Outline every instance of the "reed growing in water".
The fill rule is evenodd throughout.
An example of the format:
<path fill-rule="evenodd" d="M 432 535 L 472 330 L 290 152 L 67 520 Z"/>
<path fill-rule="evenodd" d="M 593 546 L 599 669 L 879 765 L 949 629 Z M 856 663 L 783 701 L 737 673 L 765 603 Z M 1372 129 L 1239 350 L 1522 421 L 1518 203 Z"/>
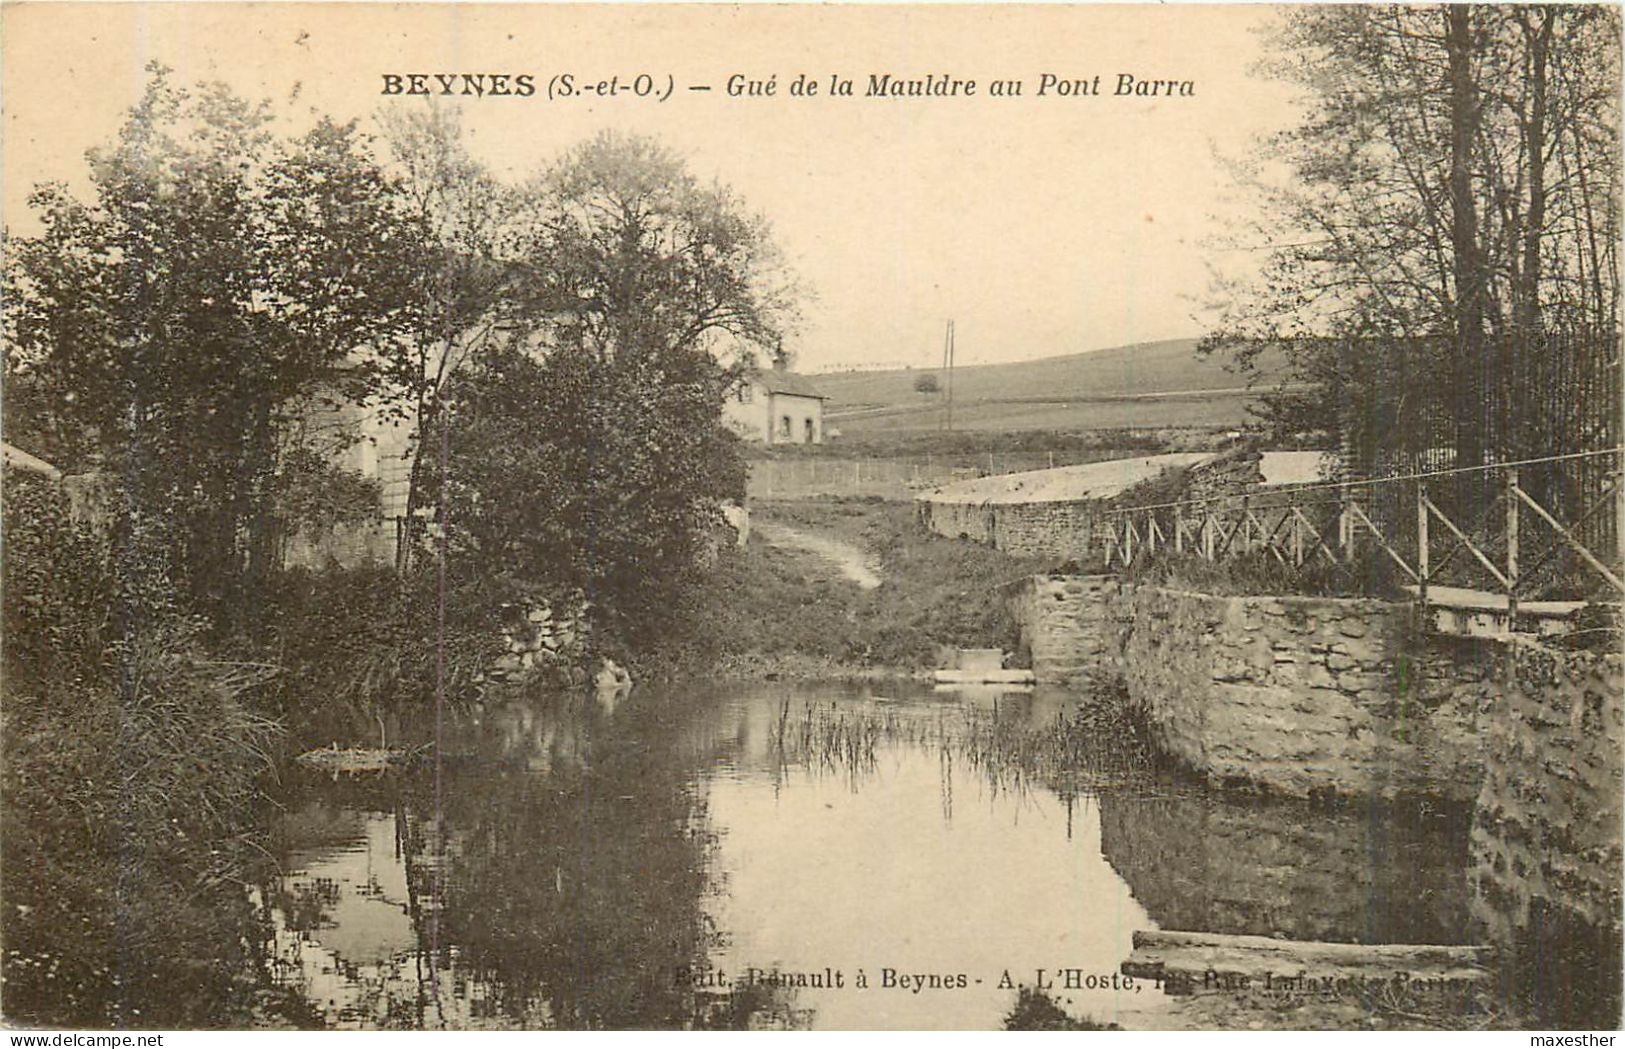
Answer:
<path fill-rule="evenodd" d="M 797 711 L 785 700 L 772 728 L 774 749 L 783 764 L 862 774 L 872 770 L 881 747 L 903 745 L 938 751 L 944 760 L 958 762 L 982 775 L 993 788 L 1021 791 L 1035 784 L 1066 790 L 1085 791 L 1143 779 L 1156 762 L 1143 725 L 1119 689 L 1103 682 L 1095 684 L 1087 701 L 1039 725 L 1007 715 L 998 708 L 946 707 L 930 712 L 902 709 L 849 708 L 834 703 L 805 705 Z"/>

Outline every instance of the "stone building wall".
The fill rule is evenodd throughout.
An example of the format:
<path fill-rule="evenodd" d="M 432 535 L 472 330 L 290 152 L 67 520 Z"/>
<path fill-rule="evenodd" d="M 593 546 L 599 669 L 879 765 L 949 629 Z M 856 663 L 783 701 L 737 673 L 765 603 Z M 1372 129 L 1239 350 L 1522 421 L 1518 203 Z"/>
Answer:
<path fill-rule="evenodd" d="M 283 567 L 322 570 L 335 566 L 346 569 L 393 566 L 396 552 L 396 524 L 392 521 L 373 520 L 340 524 L 324 529 L 301 528 L 288 540 L 283 557 Z"/>
<path fill-rule="evenodd" d="M 1322 533 L 1337 511 L 1337 494 L 1328 490 L 1306 498 L 1301 489 L 1320 486 L 1320 479 L 1286 484 L 1267 482 L 1263 468 L 1266 454 L 1254 447 L 1232 451 L 1191 467 L 1186 473 L 1182 500 L 1202 503 L 1215 509 L 1235 510 L 1245 503 L 1256 515 L 1263 530 L 1272 532 L 1284 527 L 1283 520 L 1296 505 Z"/>
<path fill-rule="evenodd" d="M 1254 447 L 1223 454 L 1189 468 L 1185 474 L 1183 498 L 1187 500 L 1205 500 L 1235 495 L 1259 485 L 1263 479 L 1260 464 L 1262 453 Z"/>
<path fill-rule="evenodd" d="M 927 498 L 918 501 L 919 520 L 930 532 L 950 538 L 964 538 L 1018 555 L 1051 557 L 1059 561 L 1081 562 L 1102 551 L 1096 532 L 1102 514 L 1132 498 L 1132 491 L 1102 498 L 1030 501 L 991 500 L 980 501 Z M 1235 508 L 1245 496 L 1267 530 L 1276 527 L 1293 502 L 1294 485 L 1261 487 L 1261 453 L 1255 449 L 1242 449 L 1182 467 L 1181 500 L 1212 500 L 1216 507 Z M 1164 531 L 1172 528 L 1171 520 L 1163 520 Z"/>

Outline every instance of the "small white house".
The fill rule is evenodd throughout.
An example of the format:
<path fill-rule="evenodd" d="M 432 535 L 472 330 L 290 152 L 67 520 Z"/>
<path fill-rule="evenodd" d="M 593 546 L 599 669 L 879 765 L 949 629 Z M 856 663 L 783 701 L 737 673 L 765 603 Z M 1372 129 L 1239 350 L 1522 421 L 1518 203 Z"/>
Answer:
<path fill-rule="evenodd" d="M 824 437 L 823 414 L 826 397 L 807 377 L 776 369 L 750 372 L 724 403 L 723 418 L 729 426 L 746 439 L 762 441 L 769 444 L 822 444 Z"/>

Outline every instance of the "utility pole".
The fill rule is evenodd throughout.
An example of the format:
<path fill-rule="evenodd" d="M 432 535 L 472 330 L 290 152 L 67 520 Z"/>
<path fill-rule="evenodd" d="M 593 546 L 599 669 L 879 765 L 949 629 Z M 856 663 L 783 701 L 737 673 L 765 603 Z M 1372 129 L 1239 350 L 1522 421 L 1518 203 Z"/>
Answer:
<path fill-rule="evenodd" d="M 943 368 L 946 373 L 946 389 L 945 393 L 946 407 L 945 427 L 948 431 L 952 431 L 954 344 L 954 321 L 950 319 L 946 323 Z"/>

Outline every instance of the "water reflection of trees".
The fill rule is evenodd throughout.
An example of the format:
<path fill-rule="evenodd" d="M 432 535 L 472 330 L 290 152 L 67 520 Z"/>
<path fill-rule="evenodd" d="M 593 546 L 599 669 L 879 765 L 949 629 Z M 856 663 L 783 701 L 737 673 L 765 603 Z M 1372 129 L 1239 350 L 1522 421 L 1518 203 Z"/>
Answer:
<path fill-rule="evenodd" d="M 704 910 L 706 895 L 716 891 L 709 858 L 715 842 L 706 815 L 700 767 L 736 741 L 720 738 L 699 705 L 654 695 L 599 702 L 595 697 L 558 697 L 454 716 L 437 769 L 430 765 L 367 788 L 365 807 L 392 820 L 407 889 L 414 949 L 348 976 L 353 999 L 337 1020 L 371 1026 L 467 1026 L 595 1028 L 652 1028 L 776 1026 L 793 1023 L 796 1014 L 783 994 L 736 999 L 699 990 L 678 974 L 703 968 L 717 939 Z M 319 926 L 326 897 L 318 886 L 273 898 L 288 926 Z M 349 791 L 352 804 L 357 787 L 321 784 L 317 791 Z"/>
<path fill-rule="evenodd" d="M 546 1000 L 558 1025 L 573 1028 L 684 1026 L 690 1017 L 688 994 L 674 974 L 704 962 L 707 935 L 698 902 L 706 890 L 708 837 L 702 799 L 693 788 L 693 764 L 673 748 L 661 745 L 662 725 L 647 723 L 667 711 L 630 703 L 609 718 L 594 704 L 566 700 L 552 709 L 541 736 L 480 738 L 479 759 L 446 764 L 439 808 L 442 862 L 434 864 L 433 845 L 425 843 L 427 874 L 439 887 L 438 947 L 458 944 L 465 970 L 492 983 L 492 1009 L 517 1019 L 538 999 Z M 425 818 L 435 811 L 431 782 L 416 781 L 408 807 Z M 549 775 L 537 777 L 531 769 L 538 739 L 548 746 Z"/>
<path fill-rule="evenodd" d="M 1030 698 L 973 703 L 822 694 L 735 704 L 652 692 L 601 705 L 589 697 L 524 701 L 450 717 L 439 762 L 392 780 L 306 786 L 325 802 L 295 811 L 307 845 L 299 882 L 268 898 L 282 912 L 284 931 L 304 930 L 312 941 L 302 971 L 313 992 L 322 967 L 342 975 L 328 1020 L 364 1026 L 643 1028 L 801 1026 L 811 1019 L 803 1004 L 775 988 L 733 998 L 678 977 L 730 954 L 708 915 L 726 916 L 708 800 L 716 776 L 782 784 L 801 777 L 843 776 L 854 791 L 892 771 L 898 749 L 922 750 L 940 760 L 943 817 L 953 820 L 954 784 L 983 783 L 1023 804 L 1055 796 L 1087 821 L 1100 820 L 1102 853 L 1156 922 L 1165 927 L 1323 939 L 1448 942 L 1462 934 L 1466 894 L 1461 814 L 1408 817 L 1398 809 L 1331 810 L 1212 791 L 1162 771 L 1109 709 Z M 390 936 L 373 929 L 366 953 L 342 927 L 371 895 L 394 909 Z M 349 868 L 336 906 L 320 858 L 366 840 L 367 861 Z M 375 887 L 371 869 L 393 863 Z"/>

